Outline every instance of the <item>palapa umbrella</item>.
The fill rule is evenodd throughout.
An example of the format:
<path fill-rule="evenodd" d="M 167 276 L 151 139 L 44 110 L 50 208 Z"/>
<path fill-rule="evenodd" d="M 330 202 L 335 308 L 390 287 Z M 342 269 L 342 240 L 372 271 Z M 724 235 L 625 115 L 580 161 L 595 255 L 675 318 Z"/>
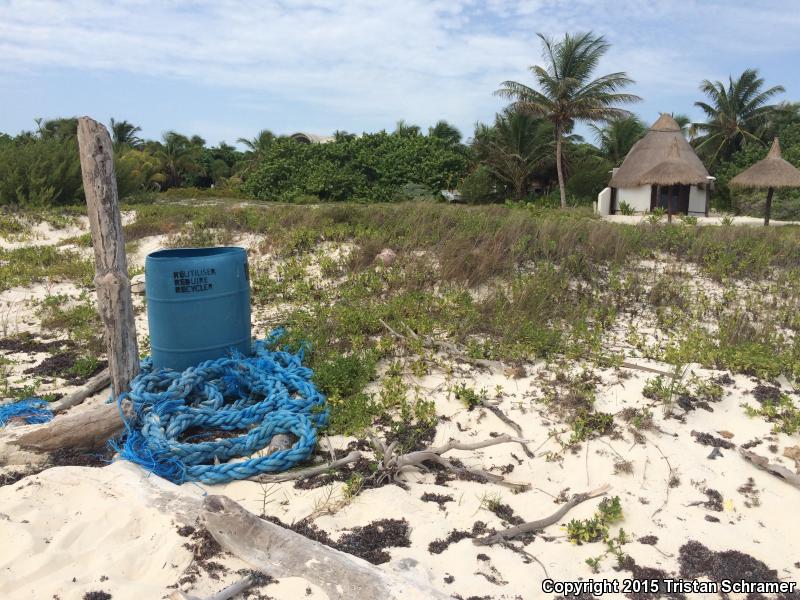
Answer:
<path fill-rule="evenodd" d="M 640 183 L 646 185 L 656 185 L 658 195 L 658 188 L 665 186 L 688 185 L 695 185 L 707 183 L 707 173 L 699 169 L 696 165 L 682 157 L 679 149 L 677 140 L 673 140 L 666 159 L 658 163 L 642 175 L 639 179 Z M 668 205 L 668 220 L 672 221 L 674 195 L 670 193 Z"/>
<path fill-rule="evenodd" d="M 800 187 L 800 171 L 790 163 L 782 158 L 778 137 L 775 137 L 768 155 L 763 159 L 731 179 L 730 185 L 741 187 L 768 188 L 765 209 L 764 225 L 769 226 L 772 199 L 775 188 L 795 188 Z"/>

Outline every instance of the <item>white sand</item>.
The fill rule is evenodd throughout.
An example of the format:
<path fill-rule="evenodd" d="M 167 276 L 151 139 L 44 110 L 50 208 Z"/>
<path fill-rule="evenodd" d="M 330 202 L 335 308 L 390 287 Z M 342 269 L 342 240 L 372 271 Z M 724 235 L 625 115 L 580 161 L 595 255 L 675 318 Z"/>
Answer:
<path fill-rule="evenodd" d="M 603 215 L 603 219 L 614 223 L 633 224 L 646 223 L 649 216 L 644 214 L 628 215 L 614 214 L 616 215 Z M 754 217 L 741 215 L 739 216 L 731 216 L 732 220 L 732 225 L 763 226 L 764 221 L 763 217 Z M 719 226 L 723 224 L 724 215 L 713 215 L 708 217 L 702 216 L 697 217 L 697 225 L 704 226 Z M 800 225 L 799 221 L 785 221 L 770 219 L 770 226 Z M 675 215 L 673 218 L 673 223 L 681 224 L 680 216 Z M 667 219 L 666 215 L 661 219 L 661 223 L 666 223 Z"/>
<path fill-rule="evenodd" d="M 734 443 L 771 438 L 754 450 L 790 467 L 792 461 L 769 453 L 764 446 L 774 442 L 782 450 L 798 441 L 785 435 L 770 435 L 768 423 L 746 417 L 739 405 L 754 385 L 747 377 L 737 377 L 723 401 L 714 405 L 714 412 L 694 411 L 683 424 L 674 420 L 662 421 L 656 408 L 656 420 L 665 432 L 647 432 L 648 443 L 634 445 L 629 435 L 617 440 L 594 440 L 575 454 L 567 452 L 562 462 L 547 462 L 543 453 L 559 449 L 556 441 L 545 442 L 534 460 L 525 459 L 517 444 L 494 446 L 474 453 L 452 452 L 468 464 L 486 467 L 514 464 L 511 480 L 532 482 L 534 490 L 515 495 L 506 488 L 459 480 L 439 487 L 428 474 L 405 490 L 393 485 L 365 491 L 335 513 L 317 517 L 315 523 L 336 539 L 343 531 L 383 518 L 407 519 L 411 527 L 411 548 L 388 548 L 393 562 L 412 557 L 424 566 L 444 592 L 501 597 L 537 597 L 544 572 L 536 563 L 526 564 L 521 556 L 501 547 L 476 547 L 466 538 L 437 555 L 428 553 L 428 544 L 455 529 L 469 530 L 477 519 L 501 529 L 502 521 L 480 505 L 487 495 L 496 496 L 525 520 L 540 519 L 558 509 L 552 498 L 568 487 L 571 494 L 608 483 L 623 502 L 624 520 L 620 525 L 635 539 L 649 534 L 659 537 L 656 547 L 632 541 L 623 548 L 640 564 L 676 572 L 678 551 L 690 539 L 699 540 L 713 550 L 739 549 L 778 569 L 780 577 L 798 579 L 800 571 L 792 565 L 800 554 L 800 525 L 791 516 L 791 504 L 799 491 L 751 467 L 733 450 L 723 450 L 720 458 L 709 460 L 710 447 L 697 444 L 689 433 L 692 429 L 717 435 L 718 430 L 731 431 Z M 161 598 L 189 564 L 189 555 L 175 531 L 180 519 L 155 505 L 148 490 L 154 485 L 172 487 L 124 462 L 101 469 L 69 467 L 52 469 L 0 489 L 0 539 L 4 540 L 0 554 L 0 592 L 6 598 L 76 598 L 89 589 L 104 589 L 116 598 Z M 326 499 L 340 500 L 340 485 L 303 491 L 288 483 L 263 486 L 249 481 L 217 486 L 184 485 L 180 488 L 190 497 L 197 498 L 201 487 L 210 493 L 224 493 L 258 515 L 263 510 L 289 523 L 319 511 Z M 613 570 L 614 560 L 611 556 L 602 561 L 600 574 L 592 575 L 584 560 L 603 553 L 603 544 L 572 545 L 558 526 L 552 526 L 525 549 L 540 559 L 553 579 L 621 578 L 627 575 Z M 499 373 L 477 374 L 466 382 L 491 389 L 499 383 L 507 390 L 500 406 L 523 427 L 534 448 L 543 443 L 554 427 L 533 397 L 539 394 L 535 377 L 511 381 Z M 509 429 L 492 414 L 466 410 L 443 390 L 444 375 L 432 374 L 419 382 L 433 391 L 439 413 L 452 416 L 438 428 L 437 443 L 453 438 L 472 442 Z M 646 377 L 641 372 L 621 381 L 609 371 L 597 401 L 599 411 L 646 404 L 640 393 Z M 708 500 L 701 491 L 707 487 L 721 492 L 724 512 L 714 512 L 689 503 Z M 746 507 L 746 498 L 736 489 L 752 477 L 759 492 L 760 506 Z M 305 590 L 306 582 L 296 580 L 285 595 L 274 585 L 264 589 L 274 598 L 297 598 L 297 589 Z M 633 474 L 614 475 L 614 450 L 633 462 Z M 591 517 L 598 503 L 592 500 L 576 508 L 565 520 Z M 443 512 L 436 504 L 419 499 L 426 492 L 452 495 Z M 667 493 L 669 472 L 664 456 L 681 481 Z M 223 583 L 203 579 L 199 585 L 207 590 L 221 589 Z M 497 586 L 478 573 L 494 576 L 508 583 Z M 224 562 L 232 570 L 243 567 L 230 558 Z M 336 438 L 333 444 L 341 449 L 347 440 Z M 705 520 L 706 514 L 720 519 L 719 524 Z M 452 585 L 443 583 L 447 575 L 455 576 Z M 490 561 L 476 559 L 483 552 Z M 697 369 L 704 377 L 713 373 Z M 519 465 L 511 453 L 524 460 Z"/>

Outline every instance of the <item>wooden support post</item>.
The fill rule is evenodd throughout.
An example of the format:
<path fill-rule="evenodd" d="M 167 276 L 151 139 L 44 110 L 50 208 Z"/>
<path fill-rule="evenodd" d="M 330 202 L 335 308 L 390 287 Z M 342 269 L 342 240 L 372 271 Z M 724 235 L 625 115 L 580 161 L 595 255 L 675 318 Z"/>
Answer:
<path fill-rule="evenodd" d="M 673 199 L 675 191 L 675 187 L 673 186 L 668 189 L 668 223 L 672 223 L 673 209 Z"/>
<path fill-rule="evenodd" d="M 111 139 L 108 132 L 104 126 L 88 117 L 81 117 L 78 121 L 78 141 L 83 183 L 95 255 L 96 267 L 95 281 L 99 308 L 105 327 L 112 388 L 115 397 L 129 389 L 130 382 L 139 372 L 139 360 L 130 284 L 127 267 L 124 238 L 119 207 Z"/>
<path fill-rule="evenodd" d="M 764 225 L 769 226 L 771 210 L 772 201 L 774 192 L 774 188 L 770 187 L 768 190 L 765 207 L 765 212 Z"/>

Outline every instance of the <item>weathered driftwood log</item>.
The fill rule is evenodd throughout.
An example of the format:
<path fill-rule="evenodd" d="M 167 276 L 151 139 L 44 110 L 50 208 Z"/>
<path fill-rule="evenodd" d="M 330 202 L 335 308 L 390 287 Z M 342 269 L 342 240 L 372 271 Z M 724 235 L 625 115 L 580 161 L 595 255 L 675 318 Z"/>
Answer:
<path fill-rule="evenodd" d="M 28 425 L 6 428 L 0 435 L 0 465 L 43 464 L 49 462 L 51 452 L 62 449 L 90 450 L 102 448 L 108 439 L 122 431 L 123 425 L 117 404 L 102 404 L 85 409 L 76 414 L 57 415 L 51 422 L 41 425 Z"/>
<path fill-rule="evenodd" d="M 123 426 L 120 416 L 118 405 L 114 404 L 102 404 L 73 415 L 65 415 L 54 419 L 48 424 L 37 427 L 14 440 L 13 444 L 25 450 L 36 452 L 48 453 L 63 448 L 86 449 L 93 449 L 102 447 L 107 440 L 122 430 Z"/>
<path fill-rule="evenodd" d="M 106 339 L 113 394 L 117 396 L 129 389 L 129 383 L 139 372 L 139 362 L 133 309 L 125 250 L 125 243 L 119 207 L 111 138 L 103 125 L 87 117 L 81 117 L 78 121 L 78 140 L 83 183 L 95 255 L 96 267 L 95 283 L 98 297 L 98 307 L 106 329 Z"/>
<path fill-rule="evenodd" d="M 767 458 L 754 453 L 748 450 L 740 448 L 739 451 L 742 457 L 756 467 L 763 470 L 776 477 L 795 487 L 800 488 L 800 476 L 783 466 L 775 463 L 770 463 Z"/>
<path fill-rule="evenodd" d="M 444 599 L 449 597 L 432 588 L 427 582 L 404 576 L 400 570 L 391 573 L 356 557 L 331 548 L 272 523 L 260 519 L 227 497 L 211 495 L 205 498 L 202 518 L 208 531 L 223 548 L 259 569 L 275 577 L 301 577 L 323 589 L 330 599 L 377 598 L 383 600 L 393 600 L 417 598 Z"/>
<path fill-rule="evenodd" d="M 610 488 L 607 484 L 596 489 L 586 492 L 574 495 L 553 514 L 545 518 L 515 526 L 481 538 L 477 538 L 473 539 L 473 543 L 477 545 L 489 545 L 517 537 L 526 533 L 537 531 L 556 523 L 565 515 L 576 506 L 589 499 L 600 496 L 605 495 Z"/>

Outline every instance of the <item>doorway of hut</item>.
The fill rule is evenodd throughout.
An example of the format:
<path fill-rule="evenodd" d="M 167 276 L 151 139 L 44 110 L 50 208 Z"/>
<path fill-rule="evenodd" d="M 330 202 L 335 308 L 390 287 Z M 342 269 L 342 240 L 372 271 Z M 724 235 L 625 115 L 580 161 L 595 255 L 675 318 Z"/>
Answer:
<path fill-rule="evenodd" d="M 682 185 L 681 184 L 668 186 L 651 186 L 651 200 L 650 207 L 651 211 L 658 207 L 662 208 L 669 213 L 669 207 L 670 197 L 672 200 L 672 210 L 673 214 L 688 214 L 689 207 L 690 185 Z"/>

